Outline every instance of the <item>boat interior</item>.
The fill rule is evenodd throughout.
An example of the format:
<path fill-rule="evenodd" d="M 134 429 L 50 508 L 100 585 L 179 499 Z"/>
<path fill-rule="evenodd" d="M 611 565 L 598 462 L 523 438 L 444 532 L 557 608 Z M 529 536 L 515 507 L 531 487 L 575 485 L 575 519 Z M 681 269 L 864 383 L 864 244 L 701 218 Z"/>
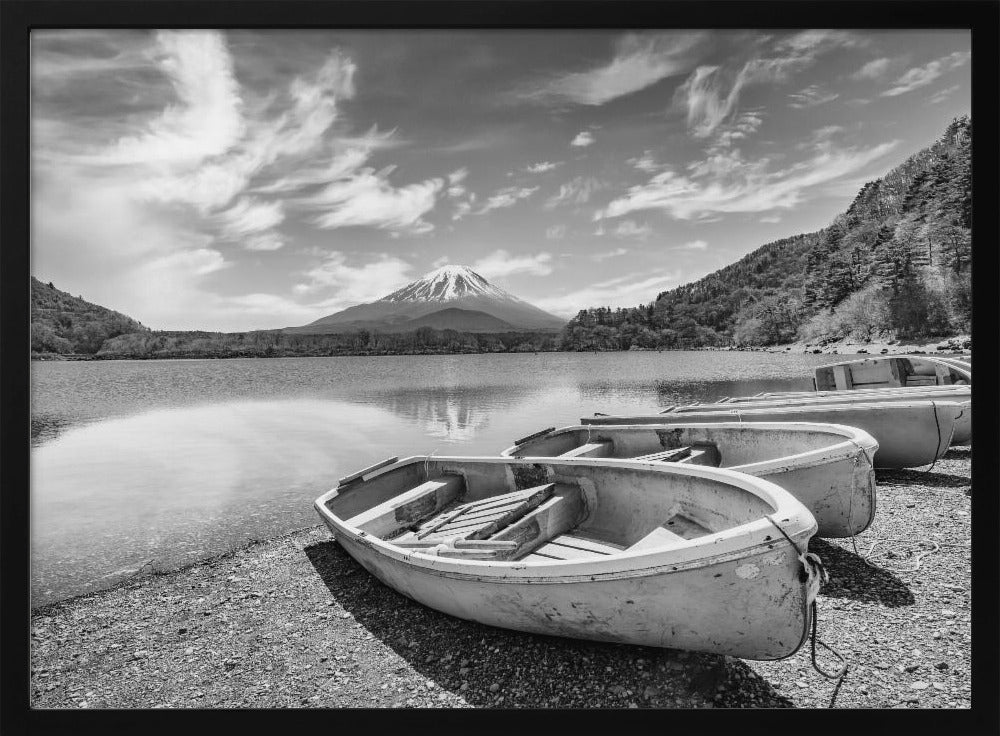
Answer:
<path fill-rule="evenodd" d="M 843 390 L 858 388 L 903 387 L 946 385 L 966 385 L 970 382 L 960 369 L 942 362 L 900 357 L 862 360 L 815 368 L 814 388 L 818 391 Z"/>
<path fill-rule="evenodd" d="M 456 558 L 540 562 L 597 559 L 628 551 L 670 548 L 753 521 L 777 510 L 755 493 L 722 480 L 637 468 L 464 460 L 448 462 L 437 458 L 402 464 L 366 480 L 355 477 L 338 487 L 338 494 L 326 502 L 327 508 L 347 525 L 406 550 Z"/>
<path fill-rule="evenodd" d="M 615 427 L 591 425 L 561 429 L 540 437 L 529 439 L 511 449 L 515 457 L 604 457 L 719 467 L 734 467 L 773 459 L 779 455 L 789 456 L 824 448 L 845 440 L 843 436 L 812 429 L 782 429 L 770 427 L 749 431 L 745 425 L 729 427 L 716 424 L 710 428 L 703 427 L 634 425 Z"/>

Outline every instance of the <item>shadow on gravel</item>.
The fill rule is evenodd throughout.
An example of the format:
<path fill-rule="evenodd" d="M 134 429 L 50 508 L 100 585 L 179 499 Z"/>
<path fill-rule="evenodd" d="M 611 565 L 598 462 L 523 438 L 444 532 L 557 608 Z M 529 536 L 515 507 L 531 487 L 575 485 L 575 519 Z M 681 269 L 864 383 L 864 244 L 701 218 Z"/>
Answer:
<path fill-rule="evenodd" d="M 836 598 L 849 598 L 855 600 L 869 602 L 877 602 L 890 607 L 899 607 L 913 605 L 916 599 L 909 587 L 893 572 L 884 568 L 870 565 L 860 556 L 839 546 L 814 537 L 809 544 L 809 551 L 814 552 L 820 556 L 830 576 L 830 581 L 822 586 L 823 595 Z M 859 550 L 862 544 L 859 540 Z"/>
<path fill-rule="evenodd" d="M 876 482 L 878 487 L 889 486 L 924 486 L 930 488 L 948 488 L 967 487 L 971 484 L 968 476 L 943 473 L 933 470 L 928 471 L 908 469 L 892 470 L 878 469 L 876 473 Z"/>
<path fill-rule="evenodd" d="M 622 708 L 634 704 L 641 707 L 678 708 L 731 707 L 794 707 L 793 703 L 739 659 L 674 650 L 583 641 L 529 634 L 490 627 L 448 616 L 406 598 L 371 576 L 332 540 L 305 547 L 304 552 L 337 602 L 371 633 L 407 661 L 413 669 L 477 707 L 589 707 Z"/>
<path fill-rule="evenodd" d="M 971 458 L 971 447 L 950 447 L 942 457 L 942 459 L 951 460 L 963 460 Z"/>

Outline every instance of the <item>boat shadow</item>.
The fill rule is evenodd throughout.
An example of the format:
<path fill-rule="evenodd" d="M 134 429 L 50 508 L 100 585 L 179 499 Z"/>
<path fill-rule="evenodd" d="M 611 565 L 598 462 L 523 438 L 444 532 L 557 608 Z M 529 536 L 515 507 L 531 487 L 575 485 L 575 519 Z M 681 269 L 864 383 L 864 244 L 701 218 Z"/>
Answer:
<path fill-rule="evenodd" d="M 958 475 L 930 470 L 902 469 L 876 469 L 876 482 L 878 488 L 898 486 L 904 487 L 923 486 L 930 488 L 968 488 L 972 482 L 967 475 Z"/>
<path fill-rule="evenodd" d="M 727 706 L 728 697 L 738 697 L 739 703 L 768 708 L 795 707 L 791 701 L 739 659 L 677 650 L 586 641 L 505 630 L 452 617 L 413 601 L 378 581 L 331 539 L 305 547 L 304 552 L 337 603 L 362 626 L 405 660 L 415 671 L 476 707 L 535 708 L 602 707 L 702 708 Z"/>
<path fill-rule="evenodd" d="M 822 539 L 814 537 L 809 543 L 809 551 L 819 555 L 830 576 L 829 581 L 822 586 L 821 592 L 824 596 L 834 598 L 846 598 L 863 602 L 878 603 L 890 607 L 900 607 L 913 605 L 916 599 L 909 587 L 892 571 L 869 563 L 858 554 Z"/>

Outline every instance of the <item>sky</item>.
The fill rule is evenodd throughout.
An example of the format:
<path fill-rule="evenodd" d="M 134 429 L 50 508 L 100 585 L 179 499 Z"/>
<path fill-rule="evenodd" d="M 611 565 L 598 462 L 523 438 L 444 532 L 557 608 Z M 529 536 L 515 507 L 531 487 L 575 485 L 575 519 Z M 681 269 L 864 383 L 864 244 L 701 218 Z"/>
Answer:
<path fill-rule="evenodd" d="M 826 227 L 866 182 L 881 176 L 941 135 L 950 120 L 971 110 L 971 43 L 968 31 L 857 31 L 840 29 L 789 31 L 278 31 L 44 30 L 31 35 L 31 273 L 43 281 L 133 317 L 153 329 L 238 331 L 302 325 L 359 303 L 374 301 L 443 264 L 466 265 L 509 292 L 566 319 L 587 306 L 638 306 L 666 290 L 709 274 L 770 241 Z"/>

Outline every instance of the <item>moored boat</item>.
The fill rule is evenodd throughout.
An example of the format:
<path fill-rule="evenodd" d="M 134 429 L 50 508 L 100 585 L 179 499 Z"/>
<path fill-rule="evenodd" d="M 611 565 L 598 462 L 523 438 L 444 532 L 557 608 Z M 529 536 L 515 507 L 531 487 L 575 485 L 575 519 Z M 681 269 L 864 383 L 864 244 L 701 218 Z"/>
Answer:
<path fill-rule="evenodd" d="M 817 519 L 819 537 L 846 537 L 866 530 L 875 516 L 876 492 L 873 459 L 879 444 L 866 431 L 848 426 L 799 422 L 727 422 L 723 423 L 689 423 L 666 425 L 582 425 L 550 430 L 527 437 L 501 452 L 503 457 L 598 457 L 721 467 L 768 479 L 794 495 Z"/>
<path fill-rule="evenodd" d="M 760 478 L 719 468 L 580 458 L 429 457 L 391 460 L 350 476 L 314 502 L 318 513 L 347 552 L 376 577 L 399 592 L 447 614 L 495 626 L 542 634 L 718 653 L 753 659 L 775 659 L 794 653 L 807 637 L 820 576 L 806 550 L 817 524 L 806 508 L 779 486 Z"/>
<path fill-rule="evenodd" d="M 947 451 L 957 424 L 971 412 L 971 402 L 920 400 L 905 402 L 885 402 L 874 400 L 867 402 L 757 408 L 749 408 L 741 405 L 730 408 L 718 404 L 705 406 L 697 411 L 629 416 L 613 416 L 599 415 L 581 418 L 581 424 L 591 425 L 654 424 L 682 424 L 694 422 L 814 422 L 845 425 L 860 428 L 873 437 L 879 445 L 874 460 L 875 468 L 897 468 L 916 467 L 932 463 Z"/>
<path fill-rule="evenodd" d="M 921 400 L 971 402 L 971 386 L 964 385 L 906 388 L 853 391 L 829 391 L 783 396 L 753 397 L 738 397 L 734 400 L 707 404 L 680 405 L 667 408 L 663 413 L 680 414 L 690 414 L 732 405 L 741 409 L 759 409 L 800 406 L 819 407 L 827 405 L 879 402 L 910 402 Z M 971 444 L 972 415 L 971 407 L 957 420 L 950 443 L 957 446 Z"/>
<path fill-rule="evenodd" d="M 941 385 L 971 385 L 971 363 L 967 368 L 960 365 L 960 361 L 951 361 L 934 356 L 914 355 L 885 355 L 828 364 L 814 368 L 814 387 L 817 391 L 885 387 L 909 387 Z"/>

